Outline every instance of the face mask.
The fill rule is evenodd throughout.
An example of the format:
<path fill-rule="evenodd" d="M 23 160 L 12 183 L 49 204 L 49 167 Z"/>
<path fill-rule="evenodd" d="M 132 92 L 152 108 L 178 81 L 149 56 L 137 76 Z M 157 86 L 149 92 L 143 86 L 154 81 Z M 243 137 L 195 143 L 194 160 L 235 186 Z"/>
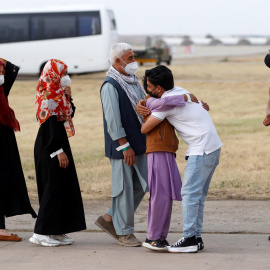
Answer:
<path fill-rule="evenodd" d="M 128 64 L 121 59 L 126 65 L 125 68 L 122 67 L 125 71 L 127 74 L 132 75 L 136 73 L 138 69 L 138 65 L 136 61 Z"/>
<path fill-rule="evenodd" d="M 0 85 L 3 85 L 4 83 L 4 75 L 0 75 Z"/>
<path fill-rule="evenodd" d="M 70 85 L 71 84 L 71 80 L 69 76 L 67 75 L 65 76 L 63 76 L 60 81 L 60 86 L 62 87 L 66 87 Z"/>
<path fill-rule="evenodd" d="M 145 90 L 146 93 L 152 97 L 157 98 L 158 98 L 158 95 L 153 94 L 153 92 L 156 88 L 151 92 L 147 90 Z"/>

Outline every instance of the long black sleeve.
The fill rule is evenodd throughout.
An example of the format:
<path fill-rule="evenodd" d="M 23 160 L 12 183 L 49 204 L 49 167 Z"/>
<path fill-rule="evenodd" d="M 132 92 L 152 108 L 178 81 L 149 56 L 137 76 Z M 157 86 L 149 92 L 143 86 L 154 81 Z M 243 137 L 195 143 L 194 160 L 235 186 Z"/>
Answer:
<path fill-rule="evenodd" d="M 61 122 L 57 121 L 57 117 L 55 116 L 51 116 L 42 124 L 40 128 L 41 128 L 40 132 L 42 132 L 42 145 L 47 149 L 49 153 L 52 153 L 62 148 L 60 131 L 60 126 L 63 125 L 63 122 Z"/>
<path fill-rule="evenodd" d="M 7 98 L 15 80 L 19 71 L 19 67 L 7 61 L 5 69 L 5 81 L 3 85 L 4 91 L 6 98 Z"/>

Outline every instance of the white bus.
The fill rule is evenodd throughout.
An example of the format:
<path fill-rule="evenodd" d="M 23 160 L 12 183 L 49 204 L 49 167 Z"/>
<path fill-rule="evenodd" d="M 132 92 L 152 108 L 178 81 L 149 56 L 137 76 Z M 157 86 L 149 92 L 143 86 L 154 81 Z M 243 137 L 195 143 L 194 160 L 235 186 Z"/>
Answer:
<path fill-rule="evenodd" d="M 0 11 L 0 57 L 12 62 L 20 67 L 20 74 L 39 74 L 48 60 L 52 58 L 63 60 L 69 66 L 69 73 L 74 74 L 106 70 L 109 66 L 109 53 L 111 46 L 117 42 L 117 37 L 116 23 L 113 11 L 103 6 L 83 5 L 71 5 L 73 6 L 50 7 L 41 9 L 15 10 Z"/>

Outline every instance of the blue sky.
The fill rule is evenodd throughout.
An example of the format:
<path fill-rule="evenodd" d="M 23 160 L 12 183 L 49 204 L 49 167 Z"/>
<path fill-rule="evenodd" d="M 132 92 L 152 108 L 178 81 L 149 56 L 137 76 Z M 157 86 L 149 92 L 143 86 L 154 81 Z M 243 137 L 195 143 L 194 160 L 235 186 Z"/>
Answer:
<path fill-rule="evenodd" d="M 83 3 L 84 4 L 104 4 L 111 7 L 115 11 L 119 34 L 179 34 L 198 35 L 203 36 L 207 34 L 218 35 L 234 35 L 238 34 L 251 35 L 270 35 L 270 29 L 269 25 L 270 15 L 270 0 L 186 0 L 137 0 L 133 1 L 121 0 L 50 0 L 43 1 L 37 0 L 21 0 L 5 1 L 1 0 L 1 8 L 10 8 L 9 3 L 14 7 L 41 7 L 46 5 Z"/>

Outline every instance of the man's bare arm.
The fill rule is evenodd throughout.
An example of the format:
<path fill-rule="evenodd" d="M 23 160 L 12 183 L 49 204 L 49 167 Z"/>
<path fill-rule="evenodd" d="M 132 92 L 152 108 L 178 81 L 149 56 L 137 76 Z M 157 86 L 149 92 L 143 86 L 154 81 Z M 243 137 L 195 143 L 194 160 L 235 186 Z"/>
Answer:
<path fill-rule="evenodd" d="M 150 115 L 146 122 L 142 124 L 141 131 L 142 134 L 146 134 L 148 133 L 159 124 L 162 122 L 162 121 Z"/>

